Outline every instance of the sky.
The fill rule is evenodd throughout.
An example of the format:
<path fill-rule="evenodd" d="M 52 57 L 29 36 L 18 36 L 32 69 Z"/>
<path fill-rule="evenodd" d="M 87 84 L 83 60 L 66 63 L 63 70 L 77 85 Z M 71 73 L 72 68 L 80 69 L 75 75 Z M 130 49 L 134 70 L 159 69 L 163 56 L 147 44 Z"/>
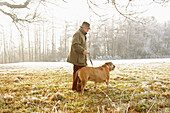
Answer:
<path fill-rule="evenodd" d="M 61 2 L 59 7 L 57 6 L 49 6 L 50 10 L 48 10 L 50 16 L 55 18 L 56 21 L 60 22 L 64 20 L 73 21 L 80 20 L 85 21 L 89 21 L 89 18 L 92 14 L 94 16 L 95 14 L 91 12 L 87 4 L 86 0 L 68 0 L 67 3 Z M 169 16 L 170 7 L 162 7 L 161 5 L 155 4 L 151 7 L 150 6 L 148 11 L 144 13 L 144 16 L 154 16 L 158 22 L 162 23 L 168 20 L 170 20 L 170 14 Z M 98 9 L 94 7 L 94 10 L 98 12 L 99 14 L 108 13 L 106 14 L 112 13 L 110 14 L 114 14 L 118 13 L 112 10 L 110 10 L 106 5 L 106 8 L 100 9 Z M 1 22 L 0 23 L 2 25 L 11 22 L 11 20 L 8 16 L 4 16 L 0 11 Z M 94 18 L 98 18 L 97 16 Z"/>
<path fill-rule="evenodd" d="M 100 18 L 97 16 L 90 10 L 86 0 L 67 0 L 67 3 L 62 2 L 58 4 L 60 5 L 58 6 L 52 5 L 50 4 L 48 8 L 44 9 L 45 8 L 40 9 L 40 11 L 47 12 L 49 13 L 41 14 L 49 17 L 53 17 L 54 22 L 57 24 L 58 24 L 58 28 L 60 29 L 62 28 L 65 21 L 72 22 L 78 21 L 80 25 L 83 21 L 85 21 L 89 22 L 91 17 L 93 21 L 96 21 Z M 149 7 L 148 11 L 146 11 L 143 15 L 147 17 L 148 16 L 154 16 L 158 22 L 163 23 L 166 21 L 170 20 L 170 16 L 169 11 L 170 11 L 170 7 L 162 7 L 161 5 L 155 4 L 151 6 L 153 7 Z M 101 4 L 103 4 L 98 1 L 99 6 L 101 6 L 101 9 L 94 7 L 93 7 L 95 12 L 96 10 L 98 14 L 108 14 L 109 16 L 119 14 L 114 10 L 109 6 L 108 8 L 107 4 L 104 8 Z M 12 21 L 8 16 L 4 16 L 0 11 L 1 22 L 0 20 L 0 33 L 2 32 L 1 27 L 2 25 L 4 28 L 4 29 L 8 30 L 11 25 Z M 61 33 L 61 31 L 60 30 L 57 34 Z M 125 0 L 121 0 L 123 1 Z M 93 24 L 92 22 L 91 24 Z"/>
<path fill-rule="evenodd" d="M 52 11 L 58 11 L 57 14 L 60 15 L 60 17 L 63 21 L 63 19 L 74 21 L 80 19 L 78 20 L 82 20 L 89 21 L 89 17 L 92 15 L 94 16 L 95 14 L 90 10 L 88 5 L 87 4 L 86 0 L 69 0 L 68 3 L 65 3 L 61 5 L 64 6 L 56 10 L 55 9 Z M 152 4 L 151 8 L 150 6 L 146 8 L 146 12 L 143 14 L 142 15 L 147 17 L 148 16 L 154 16 L 158 22 L 163 23 L 166 21 L 170 20 L 170 16 L 169 11 L 170 11 L 170 7 L 167 6 L 163 6 L 159 4 Z M 95 12 L 96 11 L 99 14 L 103 15 L 104 14 L 113 15 L 119 14 L 109 6 L 109 8 L 107 4 L 105 7 L 104 7 L 99 4 L 103 4 L 102 3 L 98 3 L 101 7 L 101 9 L 93 7 Z M 126 0 L 121 0 L 124 1 L 128 1 Z M 57 13 L 55 13 L 51 12 L 54 14 L 55 14 Z M 96 18 L 98 18 L 97 15 Z M 170 4 L 168 5 L 170 6 Z M 145 10 L 144 8 L 143 10 Z"/>
<path fill-rule="evenodd" d="M 170 20 L 170 16 L 169 11 L 170 11 L 170 7 L 163 7 L 159 5 L 155 5 L 151 7 L 145 14 L 147 16 L 154 16 L 158 22 L 163 23 L 166 21 Z"/>

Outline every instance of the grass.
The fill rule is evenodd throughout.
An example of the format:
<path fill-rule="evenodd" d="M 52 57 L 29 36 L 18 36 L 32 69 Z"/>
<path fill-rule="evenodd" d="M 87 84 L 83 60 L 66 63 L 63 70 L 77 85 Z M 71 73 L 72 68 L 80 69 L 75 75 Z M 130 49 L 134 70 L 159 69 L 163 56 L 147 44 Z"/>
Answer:
<path fill-rule="evenodd" d="M 17 112 L 49 112 L 86 113 L 99 112 L 112 113 L 169 113 L 170 111 L 170 63 L 148 63 L 144 64 L 122 64 L 116 65 L 116 70 L 110 73 L 110 88 L 106 88 L 105 83 L 101 83 L 97 84 L 97 89 L 94 90 L 94 83 L 89 81 L 86 87 L 91 89 L 82 95 L 80 92 L 73 91 L 71 90 L 72 82 L 72 70 L 66 70 L 63 68 L 41 68 L 33 69 L 24 67 L 20 68 L 20 67 L 13 68 L 6 66 L 0 66 L 0 112 L 4 113 Z"/>

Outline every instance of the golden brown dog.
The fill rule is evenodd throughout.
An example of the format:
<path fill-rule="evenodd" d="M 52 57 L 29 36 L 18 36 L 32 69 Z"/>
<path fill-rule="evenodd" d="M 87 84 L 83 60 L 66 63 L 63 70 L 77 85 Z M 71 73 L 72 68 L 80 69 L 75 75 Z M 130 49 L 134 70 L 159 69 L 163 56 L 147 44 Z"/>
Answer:
<path fill-rule="evenodd" d="M 81 91 L 83 95 L 84 91 L 84 88 L 88 80 L 90 81 L 94 81 L 95 83 L 95 87 L 96 89 L 96 84 L 99 82 L 106 82 L 107 87 L 109 83 L 109 77 L 110 79 L 109 72 L 110 71 L 114 70 L 115 66 L 112 62 L 106 62 L 105 64 L 99 67 L 84 67 L 80 69 L 76 72 L 74 81 L 75 87 L 77 86 L 77 82 L 78 76 L 81 82 Z"/>

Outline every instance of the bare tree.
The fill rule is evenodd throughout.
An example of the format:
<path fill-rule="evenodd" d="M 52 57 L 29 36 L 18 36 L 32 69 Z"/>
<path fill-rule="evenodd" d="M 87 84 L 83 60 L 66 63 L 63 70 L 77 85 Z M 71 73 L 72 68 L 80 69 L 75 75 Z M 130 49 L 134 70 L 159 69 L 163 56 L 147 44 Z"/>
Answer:
<path fill-rule="evenodd" d="M 7 57 L 6 43 L 6 38 L 3 32 L 3 43 L 2 41 L 3 45 L 3 63 L 9 62 L 7 60 L 8 55 Z"/>
<path fill-rule="evenodd" d="M 29 57 L 29 61 L 31 61 L 31 48 L 30 35 L 30 29 L 28 24 L 28 51 Z"/>
<path fill-rule="evenodd" d="M 55 61 L 56 60 L 55 56 L 56 58 L 56 38 L 55 29 L 54 25 L 55 27 L 54 22 L 52 22 L 52 38 L 51 42 L 52 46 L 52 59 L 51 57 L 52 61 Z"/>

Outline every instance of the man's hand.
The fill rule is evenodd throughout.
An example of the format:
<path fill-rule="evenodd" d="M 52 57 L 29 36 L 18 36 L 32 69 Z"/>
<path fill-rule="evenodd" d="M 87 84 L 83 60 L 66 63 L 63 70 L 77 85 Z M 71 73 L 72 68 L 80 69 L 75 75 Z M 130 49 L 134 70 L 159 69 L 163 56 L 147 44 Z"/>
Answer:
<path fill-rule="evenodd" d="M 85 55 L 90 53 L 86 50 L 84 50 L 83 53 Z"/>

